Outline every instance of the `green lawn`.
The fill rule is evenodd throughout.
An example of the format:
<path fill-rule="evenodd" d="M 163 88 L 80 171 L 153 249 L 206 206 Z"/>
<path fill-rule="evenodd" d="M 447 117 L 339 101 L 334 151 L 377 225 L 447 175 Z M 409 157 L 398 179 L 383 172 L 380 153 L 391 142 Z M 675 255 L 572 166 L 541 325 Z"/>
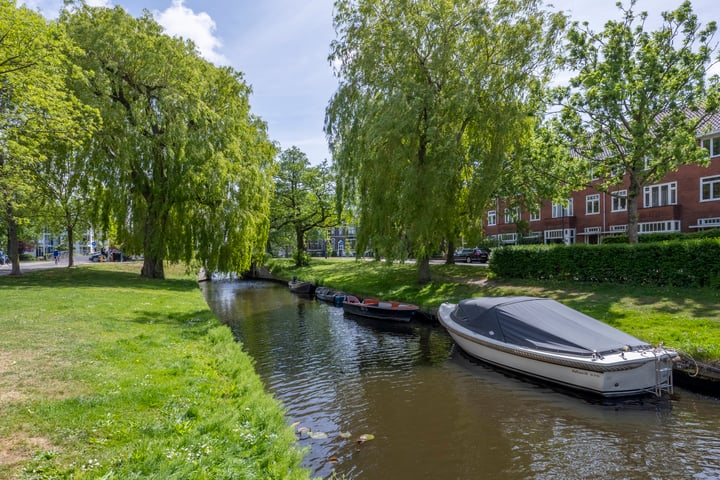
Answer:
<path fill-rule="evenodd" d="M 0 478 L 28 479 L 83 478 L 123 479 L 140 478 L 217 479 L 244 478 L 305 479 L 310 474 L 299 466 L 304 455 L 296 446 L 294 433 L 286 423 L 282 406 L 265 392 L 249 358 L 209 310 L 194 279 L 178 270 L 165 281 L 140 279 L 140 264 L 101 264 L 26 273 L 21 277 L 0 276 L 0 443 Z"/>
<path fill-rule="evenodd" d="M 291 278 L 294 274 L 300 279 L 340 289 L 359 296 L 370 296 L 411 302 L 431 311 L 445 301 L 456 302 L 461 299 L 479 296 L 527 295 L 553 298 L 639 338 L 654 344 L 662 342 L 701 361 L 720 362 L 720 289 L 667 288 L 623 285 L 536 281 L 506 281 L 488 277 L 488 269 L 481 266 L 455 265 L 431 265 L 432 283 L 418 286 L 415 264 L 396 264 L 367 260 L 329 259 L 313 258 L 309 267 L 295 268 L 290 260 L 270 259 L 267 267 L 280 278 Z"/>

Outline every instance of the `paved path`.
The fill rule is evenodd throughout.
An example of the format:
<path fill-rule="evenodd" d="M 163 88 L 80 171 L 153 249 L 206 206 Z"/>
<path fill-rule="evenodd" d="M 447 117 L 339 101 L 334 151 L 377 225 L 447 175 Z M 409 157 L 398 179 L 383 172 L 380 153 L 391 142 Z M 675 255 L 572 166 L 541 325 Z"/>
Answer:
<path fill-rule="evenodd" d="M 68 261 L 67 257 L 63 258 L 56 264 L 54 260 L 44 261 L 24 261 L 20 263 L 20 267 L 21 273 L 37 270 L 41 270 L 53 268 L 67 268 Z M 89 257 L 85 255 L 75 255 L 73 259 L 75 265 L 86 264 L 91 262 L 88 259 Z M 8 275 L 11 271 L 11 264 L 0 265 L 0 275 Z"/>

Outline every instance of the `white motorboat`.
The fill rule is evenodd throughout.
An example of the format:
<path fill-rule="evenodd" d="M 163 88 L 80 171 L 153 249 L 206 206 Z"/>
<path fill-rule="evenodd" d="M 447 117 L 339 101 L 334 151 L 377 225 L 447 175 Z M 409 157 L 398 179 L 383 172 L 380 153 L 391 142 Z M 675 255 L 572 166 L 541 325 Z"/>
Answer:
<path fill-rule="evenodd" d="M 664 392 L 673 393 L 672 364 L 678 353 L 660 346 L 656 347 L 551 299 L 531 297 L 480 297 L 461 301 L 457 304 L 443 303 L 439 309 L 439 319 L 456 343 L 471 356 L 500 367 L 569 387 L 609 397 L 625 396 L 652 393 L 659 396 Z"/>

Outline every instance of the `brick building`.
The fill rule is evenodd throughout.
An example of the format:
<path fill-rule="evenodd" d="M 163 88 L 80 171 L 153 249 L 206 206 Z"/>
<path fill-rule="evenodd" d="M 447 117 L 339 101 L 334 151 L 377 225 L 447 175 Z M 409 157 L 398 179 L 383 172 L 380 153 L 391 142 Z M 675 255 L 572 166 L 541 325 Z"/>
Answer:
<path fill-rule="evenodd" d="M 496 199 L 483 222 L 485 235 L 501 244 L 530 243 L 601 243 L 604 236 L 626 232 L 628 219 L 627 206 L 627 189 L 628 183 L 627 175 L 622 185 L 612 187 L 611 192 L 605 193 L 591 187 L 574 192 L 566 205 L 543 202 L 537 213 L 505 208 L 501 199 Z M 640 235 L 661 232 L 692 232 L 701 229 L 720 228 L 720 114 L 709 119 L 710 131 L 697 138 L 710 153 L 710 165 L 706 167 L 695 165 L 681 165 L 677 171 L 668 173 L 660 182 L 645 187 L 638 203 L 639 224 L 638 229 Z M 518 225 L 523 225 L 523 232 L 518 231 Z"/>

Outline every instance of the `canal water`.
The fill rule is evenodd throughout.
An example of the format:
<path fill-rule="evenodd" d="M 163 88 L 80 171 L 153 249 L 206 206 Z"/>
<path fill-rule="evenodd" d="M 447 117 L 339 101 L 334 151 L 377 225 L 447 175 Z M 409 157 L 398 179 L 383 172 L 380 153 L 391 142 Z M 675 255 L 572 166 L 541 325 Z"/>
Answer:
<path fill-rule="evenodd" d="M 309 449 L 304 464 L 315 476 L 351 479 L 663 479 L 720 479 L 720 401 L 677 388 L 672 399 L 609 401 L 586 397 L 501 372 L 465 356 L 441 327 L 425 324 L 388 324 L 346 317 L 340 308 L 289 293 L 286 287 L 266 282 L 227 282 L 202 283 L 208 304 L 233 330 L 246 352 L 255 359 L 257 371 L 269 390 L 285 405 L 288 423 L 296 423 L 300 445 Z"/>

